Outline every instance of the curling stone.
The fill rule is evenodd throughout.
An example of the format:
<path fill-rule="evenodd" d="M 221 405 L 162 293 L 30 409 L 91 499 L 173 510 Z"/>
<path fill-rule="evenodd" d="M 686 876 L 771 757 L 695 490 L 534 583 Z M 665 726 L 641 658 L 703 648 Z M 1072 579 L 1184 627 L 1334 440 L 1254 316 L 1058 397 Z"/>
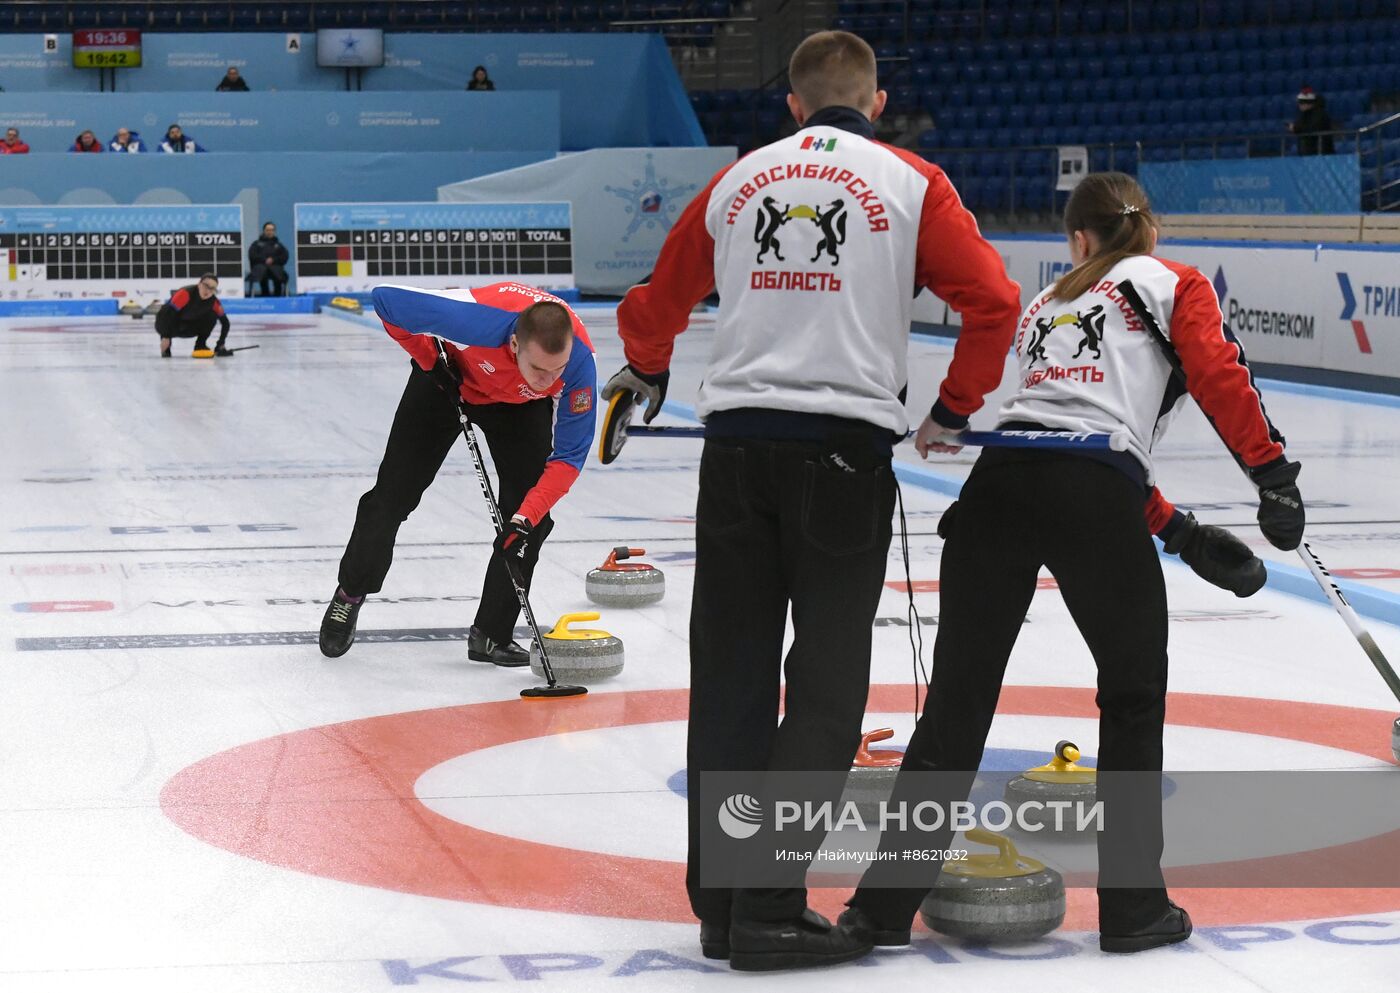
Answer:
<path fill-rule="evenodd" d="M 121 304 L 118 311 L 123 315 L 128 316 L 134 319 L 141 319 L 145 314 L 145 308 L 137 301 L 128 299 Z"/>
<path fill-rule="evenodd" d="M 574 629 L 569 626 L 574 622 L 599 620 L 600 616 L 597 612 L 579 612 L 562 615 L 552 630 L 542 635 L 551 666 L 558 682 L 588 685 L 616 675 L 623 670 L 624 655 L 622 641 L 605 631 L 589 629 Z M 536 675 L 543 678 L 544 672 L 539 653 L 539 646 L 532 642 L 530 656 L 530 669 Z"/>
<path fill-rule="evenodd" d="M 1392 727 L 1392 753 L 1397 763 L 1400 763 L 1400 717 L 1397 717 Z"/>
<path fill-rule="evenodd" d="M 611 550 L 601 566 L 589 572 L 586 578 L 586 594 L 589 600 L 600 605 L 612 607 L 638 607 L 656 603 L 664 597 L 665 581 L 662 571 L 647 563 L 623 561 L 646 553 L 644 549 L 619 546 Z"/>
<path fill-rule="evenodd" d="M 903 758 L 903 752 L 886 749 L 871 749 L 873 743 L 887 740 L 893 736 L 893 729 L 883 728 L 863 734 L 841 797 L 841 805 L 854 802 L 867 825 L 878 824 L 879 804 L 889 799 Z"/>
<path fill-rule="evenodd" d="M 1079 813 L 1081 803 L 1086 812 L 1095 803 L 1097 789 L 1096 770 L 1078 765 L 1077 760 L 1082 754 L 1074 743 L 1062 739 L 1057 745 L 1050 763 L 1030 770 L 1010 780 L 1006 786 L 1003 799 L 1016 816 L 1017 823 L 1038 826 L 1040 830 L 1064 837 L 1077 835 L 1092 836 L 1093 830 L 1079 831 Z M 1068 802 L 1072 806 L 1055 808 L 1046 805 L 1052 802 L 1061 803 Z"/>
<path fill-rule="evenodd" d="M 1019 854 L 1010 839 L 982 829 L 971 829 L 965 834 L 968 841 L 997 847 L 997 854 L 972 854 L 964 861 L 946 862 L 938 881 L 919 909 L 926 926 L 945 935 L 977 941 L 1029 941 L 1049 933 L 1063 922 L 1066 910 L 1065 886 L 1059 873 L 1033 858 Z"/>

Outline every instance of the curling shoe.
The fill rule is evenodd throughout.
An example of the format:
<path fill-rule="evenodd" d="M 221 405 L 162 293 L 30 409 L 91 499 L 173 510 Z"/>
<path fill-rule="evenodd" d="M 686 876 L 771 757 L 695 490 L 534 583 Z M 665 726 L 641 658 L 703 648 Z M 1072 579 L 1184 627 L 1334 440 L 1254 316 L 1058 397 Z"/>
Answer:
<path fill-rule="evenodd" d="M 319 647 L 323 655 L 328 658 L 337 658 L 343 656 L 354 643 L 358 613 L 364 601 L 364 597 L 350 598 L 338 587 L 323 617 L 319 635 Z"/>
<path fill-rule="evenodd" d="M 1168 908 L 1158 920 L 1144 928 L 1127 934 L 1115 935 L 1100 933 L 1100 947 L 1102 951 L 1112 953 L 1129 953 L 1142 951 L 1187 940 L 1191 936 L 1193 929 L 1190 917 L 1184 909 L 1169 901 Z"/>
<path fill-rule="evenodd" d="M 201 359 L 209 359 L 214 358 L 215 354 L 214 349 L 204 348 L 197 348 L 193 350 L 191 354 L 192 358 Z"/>
<path fill-rule="evenodd" d="M 838 918 L 838 924 L 846 927 L 860 935 L 868 936 L 876 947 L 896 948 L 909 946 L 911 942 L 911 928 L 887 929 L 880 927 L 866 911 L 859 907 L 847 907 Z"/>
<path fill-rule="evenodd" d="M 234 352 L 222 345 L 218 345 L 214 350 L 214 355 L 218 357 L 228 357 L 233 356 Z"/>
<path fill-rule="evenodd" d="M 700 941 L 702 953 L 705 958 L 715 960 L 727 960 L 730 956 L 729 934 L 730 926 L 729 922 L 708 922 L 702 921 L 700 931 Z"/>
<path fill-rule="evenodd" d="M 833 965 L 864 957 L 874 948 L 870 936 L 841 925 L 834 926 L 822 916 L 809 909 L 797 920 L 776 923 L 733 921 L 730 930 L 730 967 L 738 971 L 772 971 Z"/>
<path fill-rule="evenodd" d="M 489 638 L 477 626 L 472 626 L 469 631 L 468 642 L 468 658 L 473 661 L 488 662 L 501 667 L 521 667 L 529 664 L 529 652 L 514 641 L 504 645 L 499 645 Z"/>

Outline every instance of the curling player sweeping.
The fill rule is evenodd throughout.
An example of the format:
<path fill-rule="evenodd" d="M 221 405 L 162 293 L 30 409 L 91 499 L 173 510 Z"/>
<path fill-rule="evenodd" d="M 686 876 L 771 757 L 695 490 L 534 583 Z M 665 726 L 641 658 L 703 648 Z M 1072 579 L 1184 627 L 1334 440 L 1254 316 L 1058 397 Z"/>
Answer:
<path fill-rule="evenodd" d="M 522 284 L 506 281 L 470 290 L 435 291 L 384 285 L 373 291 L 373 305 L 389 334 L 413 356 L 412 369 L 392 424 L 376 483 L 360 500 L 353 529 L 339 568 L 339 585 L 323 618 L 319 642 L 324 656 L 341 657 L 354 642 L 358 614 L 366 596 L 379 592 L 389 569 L 398 528 L 416 507 L 462 430 L 457 405 L 485 435 L 499 477 L 498 505 L 505 521 L 486 571 L 479 608 L 468 638 L 468 658 L 510 668 L 529 664 L 529 652 L 511 639 L 520 607 L 507 567 L 507 557 L 526 591 L 543 543 L 554 525 L 548 511 L 569 490 L 583 466 L 594 435 L 596 373 L 591 342 L 579 317 L 555 296 Z M 448 361 L 439 360 L 439 342 Z"/>
<path fill-rule="evenodd" d="M 1118 288 L 1131 280 L 1166 333 L 1189 390 L 1259 488 L 1259 529 L 1276 548 L 1295 549 L 1303 537 L 1304 509 L 1296 482 L 1299 464 L 1288 460 L 1237 341 L 1226 326 L 1210 281 L 1190 266 L 1153 256 L 1158 234 L 1144 192 L 1130 176 L 1106 173 L 1088 175 L 1071 194 L 1064 217 L 1074 268 L 1032 301 L 1018 324 L 1019 389 L 1000 409 L 1000 426 L 1131 434 L 1127 453 L 1080 453 L 984 448 L 940 532 L 946 534 L 940 574 L 940 618 L 929 693 L 895 785 L 892 803 L 965 800 L 982 756 L 1008 659 L 1036 588 L 1037 573 L 1048 566 L 1097 666 L 1100 716 L 1098 798 L 1104 805 L 1104 830 L 1098 835 L 1100 948 L 1112 952 L 1134 952 L 1184 940 L 1192 933 L 1188 914 L 1169 900 L 1159 864 L 1163 847 L 1160 776 L 1167 681 L 1167 604 L 1159 559 L 1143 520 L 1154 470 L 1150 451 L 1184 394 L 1165 355 Z M 907 944 L 912 921 L 941 867 L 877 859 L 864 876 L 841 921 L 884 945 Z M 947 848 L 951 829 L 929 832 L 886 831 L 881 852 Z M 910 772 L 945 772 L 932 788 Z M 954 452 L 955 445 L 919 446 Z"/>

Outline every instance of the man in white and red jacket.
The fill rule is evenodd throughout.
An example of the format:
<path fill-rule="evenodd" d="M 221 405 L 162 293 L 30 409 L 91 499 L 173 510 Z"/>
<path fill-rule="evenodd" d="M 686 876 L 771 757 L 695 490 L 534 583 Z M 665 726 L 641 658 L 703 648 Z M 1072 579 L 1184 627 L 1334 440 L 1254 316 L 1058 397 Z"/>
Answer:
<path fill-rule="evenodd" d="M 583 466 L 594 434 L 596 373 L 591 342 L 579 317 L 557 297 L 523 284 L 504 282 L 470 290 L 435 291 L 384 285 L 373 290 L 374 309 L 390 335 L 412 355 L 413 368 L 393 422 L 375 486 L 361 497 L 352 534 L 340 564 L 338 587 L 322 621 L 319 646 L 326 657 L 342 656 L 353 644 L 358 612 L 366 596 L 380 591 L 390 566 L 398 527 L 414 509 L 461 432 L 456 405 L 462 403 L 471 421 L 484 432 L 498 475 L 498 501 L 508 529 L 497 537 L 468 644 L 469 659 L 514 667 L 528 664 L 528 652 L 511 639 L 519 608 L 507 568 L 516 569 L 527 590 L 542 544 L 554 525 L 548 511 L 570 489 Z M 439 361 L 439 342 L 451 361 Z"/>
<path fill-rule="evenodd" d="M 716 812 L 700 807 L 705 773 L 741 771 L 849 769 L 858 744 L 868 689 L 872 627 L 885 575 L 895 494 L 890 453 L 908 427 L 904 405 L 912 298 L 926 286 L 962 315 L 962 330 L 936 403 L 918 431 L 925 444 L 957 431 L 999 383 L 1020 310 L 1019 290 L 942 170 L 913 153 L 878 143 L 871 123 L 885 106 L 870 46 L 847 32 L 822 32 L 806 39 L 791 58 L 789 107 L 801 130 L 758 150 L 717 174 L 676 220 L 648 283 L 630 290 L 617 312 L 627 363 L 602 395 L 628 390 L 647 398 L 646 420 L 655 417 L 665 393 L 673 345 L 697 302 L 716 289 L 721 299 L 710 357 L 696 405 L 707 434 L 699 476 L 696 571 L 691 623 L 691 689 L 688 756 L 690 848 L 687 884 L 705 955 L 745 971 L 845 962 L 870 950 L 869 942 L 807 910 L 801 861 L 783 889 L 716 886 L 716 858 L 702 849 Z M 795 640 L 784 662 L 784 630 L 790 608 Z M 778 724 L 780 684 L 786 675 L 785 713 Z"/>

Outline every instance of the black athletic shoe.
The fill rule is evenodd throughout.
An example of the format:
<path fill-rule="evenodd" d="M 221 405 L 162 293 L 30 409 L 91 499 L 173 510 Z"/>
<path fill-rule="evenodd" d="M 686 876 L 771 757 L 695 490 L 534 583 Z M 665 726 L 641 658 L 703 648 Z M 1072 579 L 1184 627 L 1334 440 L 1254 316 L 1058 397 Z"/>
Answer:
<path fill-rule="evenodd" d="M 1101 934 L 1100 947 L 1102 951 L 1112 953 L 1128 953 L 1137 952 L 1184 941 L 1191 936 L 1193 929 L 1189 915 L 1184 909 L 1169 901 L 1169 909 L 1156 921 L 1139 931 L 1118 935 Z"/>
<path fill-rule="evenodd" d="M 708 959 L 721 960 L 727 960 L 730 956 L 729 933 L 730 926 L 728 922 L 718 923 L 702 922 L 700 932 L 700 943 L 703 956 Z"/>
<path fill-rule="evenodd" d="M 172 357 L 172 350 L 168 347 L 161 349 L 160 356 L 167 359 Z"/>
<path fill-rule="evenodd" d="M 847 927 L 861 935 L 868 936 L 875 947 L 907 947 L 911 942 L 911 928 L 905 928 L 901 930 L 881 928 L 866 911 L 858 907 L 849 907 L 838 917 L 838 924 Z"/>
<path fill-rule="evenodd" d="M 468 646 L 468 656 L 470 660 L 491 663 L 501 667 L 520 667 L 528 665 L 530 656 L 528 651 L 513 641 L 505 645 L 499 645 L 486 636 L 479 628 L 474 626 L 469 629 Z"/>
<path fill-rule="evenodd" d="M 730 932 L 730 967 L 738 971 L 771 971 L 832 965 L 861 958 L 872 950 L 873 945 L 868 935 L 862 935 L 844 926 L 834 926 L 822 916 L 809 909 L 797 920 L 777 923 L 732 921 Z"/>
<path fill-rule="evenodd" d="M 222 345 L 218 345 L 214 350 L 215 357 L 227 357 L 231 356 L 235 353 Z"/>
<path fill-rule="evenodd" d="M 323 655 L 328 658 L 337 658 L 344 655 L 354 643 L 358 613 L 364 601 L 363 596 L 356 602 L 352 602 L 338 587 L 324 615 L 319 636 L 319 646 Z"/>

